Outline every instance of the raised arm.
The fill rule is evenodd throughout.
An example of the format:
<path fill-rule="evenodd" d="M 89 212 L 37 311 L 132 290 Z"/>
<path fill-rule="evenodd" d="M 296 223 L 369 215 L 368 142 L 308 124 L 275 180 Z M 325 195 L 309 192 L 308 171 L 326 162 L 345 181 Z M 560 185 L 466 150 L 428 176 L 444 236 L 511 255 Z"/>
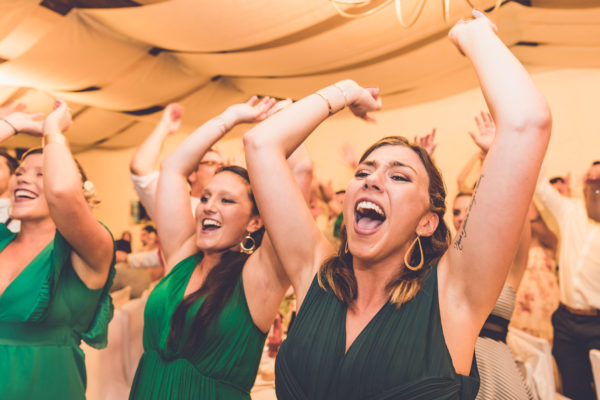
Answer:
<path fill-rule="evenodd" d="M 110 266 L 114 256 L 114 245 L 110 233 L 95 218 L 84 196 L 82 177 L 62 133 L 71 125 L 71 115 L 66 103 L 57 99 L 54 111 L 45 119 L 43 129 L 45 145 L 43 150 L 44 192 L 49 205 L 50 215 L 58 230 L 65 239 L 74 249 L 72 256 L 73 265 L 79 276 L 88 287 L 93 289 L 100 288 L 105 284 Z"/>
<path fill-rule="evenodd" d="M 148 214 L 152 218 L 154 218 L 155 197 L 158 178 L 158 174 L 155 168 L 157 161 L 167 136 L 179 130 L 183 116 L 184 110 L 183 106 L 175 103 L 171 103 L 164 109 L 161 119 L 152 132 L 136 150 L 130 162 L 130 170 L 136 192 Z"/>
<path fill-rule="evenodd" d="M 381 108 L 377 90 L 362 88 L 352 81 L 343 81 L 302 99 L 258 125 L 244 135 L 246 158 L 254 195 L 257 201 L 262 219 L 277 253 L 298 297 L 298 305 L 302 302 L 317 269 L 324 259 L 335 252 L 327 240 L 320 232 L 286 162 L 286 157 L 293 152 L 330 113 L 338 111 L 346 105 L 358 116 L 367 120 L 373 120 L 367 113 Z"/>
<path fill-rule="evenodd" d="M 433 157 L 433 154 L 438 144 L 435 141 L 436 128 L 433 128 L 432 131 L 420 137 L 416 136 L 414 138 L 414 142 L 422 147 L 426 150 L 430 157 Z"/>
<path fill-rule="evenodd" d="M 5 116 L 0 121 L 0 143 L 20 133 L 23 133 L 34 136 L 42 136 L 43 126 L 42 113 L 29 113 L 20 111 L 8 112 L 7 110 L 3 110 Z"/>
<path fill-rule="evenodd" d="M 529 219 L 526 219 L 521 234 L 516 254 L 509 271 L 506 282 L 516 292 L 520 285 L 522 278 L 527 267 L 529 256 L 529 250 L 531 242 L 532 233 L 531 226 Z"/>
<path fill-rule="evenodd" d="M 459 50 L 469 58 L 479 79 L 483 94 L 496 126 L 496 134 L 486 157 L 467 217 L 452 245 L 440 263 L 440 298 L 462 311 L 449 318 L 459 318 L 461 323 L 469 321 L 473 332 L 478 330 L 493 307 L 504 283 L 515 255 L 537 178 L 550 136 L 551 116 L 547 103 L 524 68 L 495 34 L 495 26 L 480 12 L 474 10 L 475 20 L 461 21 L 449 32 L 449 37 Z"/>
<path fill-rule="evenodd" d="M 239 123 L 259 121 L 265 118 L 268 111 L 275 103 L 275 99 L 265 98 L 259 102 L 257 98 L 253 97 L 247 103 L 234 105 L 218 116 L 208 121 L 187 137 L 179 147 L 162 162 L 156 198 L 156 204 L 155 217 L 162 250 L 166 260 L 166 274 L 175 265 L 184 258 L 195 253 L 197 249 L 195 243 L 196 226 L 190 205 L 190 197 L 187 178 L 195 168 L 208 150 L 230 130 Z"/>

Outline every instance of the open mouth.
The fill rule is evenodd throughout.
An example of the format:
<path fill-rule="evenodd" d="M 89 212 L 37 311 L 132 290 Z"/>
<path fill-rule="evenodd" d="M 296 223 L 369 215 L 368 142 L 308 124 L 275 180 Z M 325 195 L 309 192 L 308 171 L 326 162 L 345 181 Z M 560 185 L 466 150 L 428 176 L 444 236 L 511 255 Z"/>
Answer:
<path fill-rule="evenodd" d="M 33 200 L 34 199 L 38 198 L 39 196 L 38 194 L 32 191 L 25 189 L 17 189 L 14 191 L 14 195 L 15 201 Z"/>
<path fill-rule="evenodd" d="M 386 218 L 384 211 L 379 205 L 371 201 L 365 200 L 360 200 L 355 207 L 355 217 L 358 228 L 365 231 L 371 231 L 380 227 Z"/>
<path fill-rule="evenodd" d="M 202 221 L 202 230 L 205 231 L 213 231 L 221 228 L 221 224 L 220 222 L 210 218 L 204 218 Z"/>

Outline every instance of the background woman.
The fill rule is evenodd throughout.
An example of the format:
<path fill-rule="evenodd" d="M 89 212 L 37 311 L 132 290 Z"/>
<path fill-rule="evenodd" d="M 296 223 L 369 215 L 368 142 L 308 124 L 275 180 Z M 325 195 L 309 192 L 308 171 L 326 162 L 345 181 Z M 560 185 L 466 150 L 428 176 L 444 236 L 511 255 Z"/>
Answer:
<path fill-rule="evenodd" d="M 81 339 L 98 349 L 106 345 L 107 325 L 112 315 L 112 305 L 108 292 L 114 272 L 113 268 L 114 250 L 111 235 L 94 217 L 84 195 L 82 176 L 70 152 L 62 132 L 71 125 L 70 111 L 64 102 L 57 100 L 54 110 L 39 127 L 34 119 L 21 113 L 10 115 L 0 124 L 0 142 L 19 132 L 37 135 L 43 134 L 44 148 L 32 150 L 25 154 L 10 185 L 12 205 L 11 217 L 21 221 L 20 233 L 12 234 L 0 223 L 0 374 L 5 378 L 0 380 L 0 391 L 3 399 L 84 399 L 86 379 L 83 351 L 79 347 Z"/>
<path fill-rule="evenodd" d="M 204 155 L 223 135 L 237 124 L 262 120 L 272 111 L 276 101 L 266 98 L 259 103 L 255 96 L 245 104 L 232 105 L 222 114 L 208 121 L 188 137 L 162 164 L 157 192 L 156 219 L 162 249 L 166 259 L 166 275 L 149 296 L 145 311 L 144 352 L 137 371 L 130 397 L 134 399 L 249 399 L 249 392 L 254 382 L 267 333 L 278 312 L 280 303 L 290 284 L 266 235 L 261 239 L 263 231 L 246 170 L 238 166 L 221 167 L 204 189 L 193 219 L 186 179 Z M 306 169 L 295 166 L 299 177 L 304 172 L 313 174 L 309 164 Z M 311 184 L 309 178 L 302 180 Z M 262 179 L 269 179 L 268 173 Z"/>

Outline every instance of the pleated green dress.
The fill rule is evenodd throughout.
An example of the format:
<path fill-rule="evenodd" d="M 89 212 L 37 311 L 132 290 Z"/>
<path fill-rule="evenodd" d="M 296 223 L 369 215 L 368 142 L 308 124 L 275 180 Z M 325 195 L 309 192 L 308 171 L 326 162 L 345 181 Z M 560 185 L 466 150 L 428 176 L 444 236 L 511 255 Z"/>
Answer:
<path fill-rule="evenodd" d="M 337 299 L 331 290 L 325 291 L 320 287 L 315 277 L 287 338 L 282 344 L 276 360 L 276 392 L 279 400 L 329 400 L 333 399 L 356 400 L 425 400 L 474 399 L 478 389 L 479 381 L 474 359 L 470 376 L 459 375 L 455 371 L 443 336 L 437 294 L 437 268 L 433 267 L 418 295 L 398 309 L 391 303 L 385 304 L 358 336 L 345 354 L 346 339 L 345 332 L 347 307 Z"/>
<path fill-rule="evenodd" d="M 149 296 L 144 315 L 144 351 L 138 367 L 130 395 L 130 399 L 148 400 L 153 399 L 167 400 L 200 399 L 205 400 L 222 399 L 227 400 L 250 399 L 249 393 L 256 376 L 266 336 L 253 322 L 246 300 L 241 276 L 237 281 L 232 295 L 217 317 L 211 321 L 204 332 L 198 332 L 200 345 L 190 354 L 184 354 L 167 350 L 167 340 L 171 327 L 171 319 L 177 307 L 182 300 L 185 290 L 193 271 L 202 258 L 199 253 L 181 261 L 156 287 Z M 185 335 L 190 335 L 189 328 L 196 313 L 204 299 L 200 299 L 190 310 L 187 315 Z M 181 338 L 181 343 L 185 343 L 185 338 Z"/>
<path fill-rule="evenodd" d="M 114 274 L 113 265 L 104 288 L 93 290 L 87 288 L 76 273 L 71 264 L 71 247 L 57 230 L 54 238 L 12 282 L 0 296 L 0 398 L 4 400 L 68 399 L 85 399 L 86 374 L 83 353 L 79 346 L 82 339 L 95 348 L 106 347 L 108 322 L 112 317 L 113 310 L 109 290 Z M 0 223 L 0 252 L 17 236 Z"/>

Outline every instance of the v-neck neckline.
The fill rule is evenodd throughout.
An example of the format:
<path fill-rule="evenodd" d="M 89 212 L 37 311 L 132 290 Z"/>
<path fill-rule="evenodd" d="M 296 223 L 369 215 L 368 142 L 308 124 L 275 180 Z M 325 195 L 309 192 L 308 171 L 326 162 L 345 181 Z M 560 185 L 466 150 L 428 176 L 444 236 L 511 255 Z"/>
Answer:
<path fill-rule="evenodd" d="M 11 281 L 5 288 L 3 292 L 0 295 L 0 300 L 2 300 L 5 294 L 10 288 L 14 286 L 15 282 L 29 269 L 34 265 L 37 260 L 42 256 L 51 245 L 54 241 L 54 236 L 49 243 L 24 267 Z M 13 233 L 11 238 L 0 248 L 0 252 L 4 251 L 8 246 L 8 245 L 14 241 L 17 235 L 16 233 Z"/>
<path fill-rule="evenodd" d="M 177 308 L 181 302 L 185 299 L 185 294 L 189 285 L 189 284 L 194 272 L 203 258 L 203 254 L 200 250 L 198 252 L 191 256 L 194 260 L 194 262 L 193 266 L 187 274 L 179 300 L 177 303 Z M 188 295 L 189 295 L 195 292 L 195 291 L 188 293 Z"/>
<path fill-rule="evenodd" d="M 372 329 L 372 327 L 383 311 L 389 303 L 389 300 L 384 303 L 368 322 L 354 339 L 348 348 L 346 350 L 347 332 L 347 318 L 349 310 L 348 306 L 344 306 L 344 314 L 342 328 L 342 337 L 343 359 L 345 360 L 349 355 L 353 348 L 358 346 L 354 345 L 360 340 L 364 340 L 363 337 L 366 336 L 368 330 Z"/>

